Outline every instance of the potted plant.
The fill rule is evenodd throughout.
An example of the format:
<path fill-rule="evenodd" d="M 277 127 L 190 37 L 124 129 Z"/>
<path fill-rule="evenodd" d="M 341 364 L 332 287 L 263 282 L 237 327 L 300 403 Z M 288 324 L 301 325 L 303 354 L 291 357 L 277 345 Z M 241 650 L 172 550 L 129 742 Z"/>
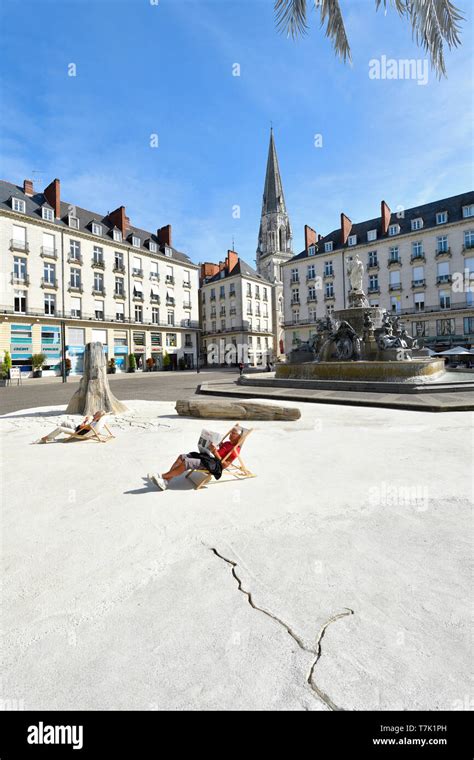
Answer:
<path fill-rule="evenodd" d="M 6 381 L 10 378 L 10 372 L 12 365 L 11 354 L 7 351 L 5 351 L 4 356 L 3 362 L 0 368 L 1 374 L 2 379 Z"/>
<path fill-rule="evenodd" d="M 108 360 L 108 373 L 111 374 L 115 374 L 116 372 L 116 362 L 114 357 L 113 357 Z"/>
<path fill-rule="evenodd" d="M 137 363 L 136 364 L 136 359 L 134 354 L 130 354 L 128 357 L 128 372 L 132 373 L 136 371 Z"/>
<path fill-rule="evenodd" d="M 163 368 L 165 371 L 170 369 L 171 364 L 171 360 L 167 352 L 165 351 L 163 355 Z"/>
<path fill-rule="evenodd" d="M 31 362 L 33 370 L 33 377 L 38 378 L 42 377 L 42 369 L 46 360 L 46 356 L 42 353 L 38 353 L 31 356 Z"/>

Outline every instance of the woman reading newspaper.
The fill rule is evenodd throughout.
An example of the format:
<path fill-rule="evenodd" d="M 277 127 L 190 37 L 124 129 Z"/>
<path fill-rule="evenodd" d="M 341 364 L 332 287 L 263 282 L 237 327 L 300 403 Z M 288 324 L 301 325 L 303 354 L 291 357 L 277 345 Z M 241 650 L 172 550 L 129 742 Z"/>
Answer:
<path fill-rule="evenodd" d="M 221 477 L 223 469 L 235 459 L 240 452 L 240 448 L 236 446 L 242 433 L 242 428 L 235 426 L 229 434 L 229 439 L 216 446 L 220 437 L 218 434 L 203 429 L 198 444 L 199 452 L 190 452 L 186 454 L 180 454 L 168 471 L 162 474 L 149 475 L 148 477 L 162 490 L 166 489 L 170 480 L 181 475 L 187 470 L 206 469 L 217 479 Z M 221 461 L 232 451 L 224 463 Z"/>

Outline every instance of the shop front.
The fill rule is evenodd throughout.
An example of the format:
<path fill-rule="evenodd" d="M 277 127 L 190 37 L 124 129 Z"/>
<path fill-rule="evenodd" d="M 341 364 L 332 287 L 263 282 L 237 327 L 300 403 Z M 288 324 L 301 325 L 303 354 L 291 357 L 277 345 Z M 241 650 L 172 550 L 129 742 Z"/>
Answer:
<path fill-rule="evenodd" d="M 145 367 L 145 352 L 146 348 L 145 337 L 145 332 L 133 331 L 133 353 L 135 357 L 137 371 L 144 371 Z"/>
<path fill-rule="evenodd" d="M 43 368 L 43 370 L 50 374 L 61 372 L 61 328 L 58 326 L 41 326 L 41 352 L 46 358 Z"/>
<path fill-rule="evenodd" d="M 10 347 L 10 353 L 13 367 L 20 367 L 21 373 L 29 373 L 32 369 L 31 361 L 32 351 L 32 326 L 24 324 L 11 324 Z"/>
<path fill-rule="evenodd" d="M 67 355 L 71 362 L 71 374 L 76 375 L 83 373 L 85 342 L 85 328 L 68 327 L 67 332 Z"/>
<path fill-rule="evenodd" d="M 114 354 L 116 370 L 119 372 L 125 372 L 127 368 L 126 364 L 128 352 L 128 346 L 127 331 L 114 331 Z"/>
<path fill-rule="evenodd" d="M 158 332 L 151 332 L 151 355 L 154 362 L 153 367 L 154 371 L 159 371 L 163 369 L 163 357 L 162 338 L 162 334 Z"/>

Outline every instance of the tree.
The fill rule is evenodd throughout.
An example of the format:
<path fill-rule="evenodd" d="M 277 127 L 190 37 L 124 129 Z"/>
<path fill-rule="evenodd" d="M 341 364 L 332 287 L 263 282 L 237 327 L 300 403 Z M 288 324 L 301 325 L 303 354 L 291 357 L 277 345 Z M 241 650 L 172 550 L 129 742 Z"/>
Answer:
<path fill-rule="evenodd" d="M 446 76 L 444 53 L 444 43 L 450 49 L 460 44 L 460 21 L 464 19 L 459 10 L 450 0 L 375 0 L 376 11 L 382 4 L 386 12 L 388 6 L 393 6 L 400 16 L 407 19 L 411 25 L 413 36 L 418 44 L 428 53 L 432 65 L 438 77 Z M 322 27 L 326 21 L 326 36 L 331 39 L 336 54 L 344 60 L 351 60 L 351 51 L 345 28 L 339 0 L 314 0 L 315 9 L 319 10 Z M 276 0 L 274 5 L 277 26 L 279 30 L 294 38 L 305 34 L 308 28 L 308 6 L 313 4 L 312 0 Z"/>
<path fill-rule="evenodd" d="M 107 373 L 107 365 L 101 342 L 91 342 L 86 345 L 84 353 L 84 372 L 77 390 L 69 402 L 66 413 L 75 414 L 91 415 L 100 410 L 113 414 L 117 414 L 127 411 L 127 407 L 114 396 L 110 389 Z"/>
<path fill-rule="evenodd" d="M 7 378 L 9 378 L 11 367 L 12 369 L 12 361 L 10 353 L 7 351 L 5 351 L 4 356 L 3 362 L 1 366 L 1 369 L 2 377 Z"/>

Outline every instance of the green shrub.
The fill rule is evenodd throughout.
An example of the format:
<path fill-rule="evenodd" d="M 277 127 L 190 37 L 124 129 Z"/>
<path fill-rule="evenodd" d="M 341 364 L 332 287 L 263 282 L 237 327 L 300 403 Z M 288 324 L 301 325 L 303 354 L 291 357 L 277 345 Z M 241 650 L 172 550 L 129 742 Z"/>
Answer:
<path fill-rule="evenodd" d="M 35 370 L 41 370 L 44 364 L 45 364 L 46 358 L 45 354 L 41 353 L 39 353 L 31 356 L 31 363 L 34 371 Z"/>
<path fill-rule="evenodd" d="M 130 354 L 128 357 L 128 366 L 130 371 L 135 371 L 137 366 L 136 359 L 134 354 Z"/>

